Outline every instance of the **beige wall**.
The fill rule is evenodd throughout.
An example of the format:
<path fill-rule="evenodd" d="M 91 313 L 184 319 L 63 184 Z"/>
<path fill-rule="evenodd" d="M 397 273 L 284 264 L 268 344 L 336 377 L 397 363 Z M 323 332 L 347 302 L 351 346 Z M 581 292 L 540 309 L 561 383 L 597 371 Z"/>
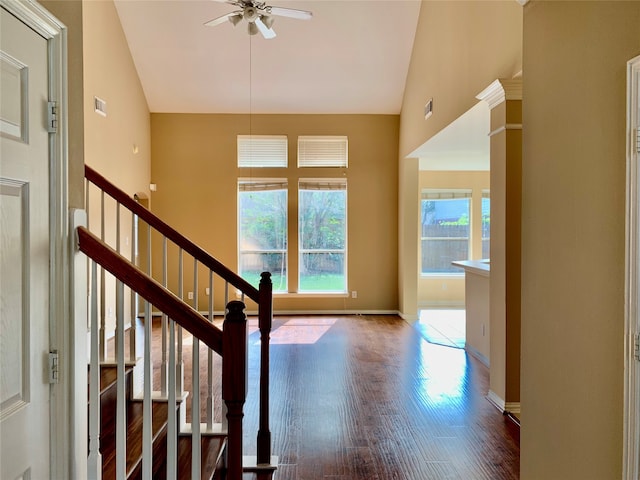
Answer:
<path fill-rule="evenodd" d="M 152 149 L 152 182 L 157 184 L 157 191 L 152 194 L 152 211 L 237 272 L 237 178 L 262 175 L 289 179 L 289 291 L 296 291 L 297 258 L 295 252 L 297 241 L 297 178 L 312 178 L 346 175 L 348 183 L 348 290 L 358 292 L 358 299 L 344 296 L 320 297 L 275 295 L 274 306 L 275 311 L 377 311 L 394 312 L 398 310 L 397 261 L 398 185 L 397 154 L 399 117 L 391 115 L 251 115 L 251 125 L 247 115 L 231 115 L 151 114 Z M 286 134 L 289 141 L 289 169 L 237 169 L 236 135 L 249 134 Z M 297 135 L 347 135 L 349 139 L 349 169 L 297 169 L 296 164 Z M 223 306 L 223 290 L 214 286 L 216 311 Z M 206 308 L 205 286 L 201 280 L 198 290 L 201 310 Z M 170 271 L 170 277 L 175 278 L 175 271 Z"/>
<path fill-rule="evenodd" d="M 149 194 L 150 162 L 150 120 L 148 106 L 114 5 L 111 0 L 84 1 L 83 13 L 84 61 L 84 111 L 85 133 L 85 162 L 129 194 L 140 193 Z M 107 102 L 107 116 L 103 117 L 94 112 L 94 95 Z"/>
<path fill-rule="evenodd" d="M 85 162 L 131 195 L 138 193 L 148 196 L 150 172 L 150 123 L 147 105 L 113 1 L 66 1 L 42 1 L 43 5 L 61 20 L 68 28 L 69 130 L 69 202 L 71 208 L 85 208 L 84 183 L 84 168 Z M 115 215 L 113 205 L 107 205 L 108 215 L 105 225 L 106 239 L 111 245 L 115 245 Z M 131 238 L 130 218 L 123 214 L 122 223 L 121 243 L 126 252 L 130 252 Z M 89 218 L 92 230 L 99 232 L 98 208 L 99 204 L 97 195 L 92 195 L 89 210 Z M 110 324 L 114 319 L 114 286 L 110 283 L 106 287 L 107 309 Z M 94 113 L 93 104 L 94 95 L 107 101 L 107 118 Z M 139 149 L 137 154 L 133 153 L 134 145 Z"/>
<path fill-rule="evenodd" d="M 476 95 L 497 78 L 511 78 L 522 70 L 522 8 L 513 0 L 497 1 L 458 1 L 454 2 L 432 1 L 423 1 L 421 8 L 401 112 L 399 153 L 400 157 L 399 171 L 407 173 L 407 188 L 401 189 L 400 212 L 416 213 L 416 191 L 410 191 L 411 175 L 418 171 L 406 172 L 409 160 L 406 156 L 467 111 L 477 103 Z M 418 233 L 415 222 L 404 221 L 399 223 L 399 280 L 401 301 L 400 310 L 404 318 L 414 318 L 416 313 L 418 260 L 415 237 Z M 424 105 L 431 97 L 434 101 L 434 110 L 430 119 L 424 120 Z"/>
<path fill-rule="evenodd" d="M 39 2 L 66 26 L 67 30 L 68 98 L 68 142 L 69 156 L 68 160 L 69 178 L 68 190 L 69 191 L 69 208 L 84 208 L 83 186 L 84 170 L 84 143 L 83 70 L 83 5 L 81 1 L 61 0 L 40 0 Z"/>
<path fill-rule="evenodd" d="M 522 273 L 522 399 L 521 476 L 522 480 L 621 479 L 623 446 L 623 378 L 625 242 L 625 132 L 626 62 L 640 53 L 640 2 L 561 2 L 531 1 L 524 8 L 523 172 Z"/>
<path fill-rule="evenodd" d="M 490 190 L 490 175 L 488 171 L 420 171 L 420 179 L 419 190 L 416 194 L 417 201 L 420 202 L 420 191 L 430 188 L 441 189 L 470 189 L 472 193 L 472 218 L 481 219 L 481 200 L 483 190 Z M 418 305 L 422 307 L 426 306 L 447 307 L 464 307 L 465 295 L 465 285 L 464 272 L 461 268 L 458 275 L 419 275 L 418 284 Z M 472 223 L 471 241 L 472 245 L 470 259 L 480 259 L 482 254 L 481 223 L 476 221 Z M 420 265 L 421 254 L 419 241 L 417 261 Z"/>
<path fill-rule="evenodd" d="M 511 78 L 522 70 L 522 8 L 513 0 L 489 1 L 427 1 L 422 3 L 406 85 L 402 108 L 400 139 L 400 157 L 404 157 L 463 114 L 477 103 L 476 95 L 497 78 Z M 428 120 L 424 120 L 424 105 L 431 97 L 434 101 L 433 114 Z"/>

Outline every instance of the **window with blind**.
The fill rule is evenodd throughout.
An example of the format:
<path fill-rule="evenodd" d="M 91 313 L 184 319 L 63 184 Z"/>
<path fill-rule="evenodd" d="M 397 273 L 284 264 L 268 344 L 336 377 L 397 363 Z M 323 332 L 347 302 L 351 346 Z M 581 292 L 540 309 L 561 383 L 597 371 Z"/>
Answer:
<path fill-rule="evenodd" d="M 237 153 L 238 167 L 250 167 L 254 168 L 267 167 L 287 167 L 288 163 L 288 143 L 286 135 L 237 135 Z"/>
<path fill-rule="evenodd" d="M 261 272 L 267 271 L 271 272 L 274 292 L 287 292 L 287 179 L 239 179 L 238 186 L 238 258 L 240 275 L 254 286 L 258 287 Z"/>
<path fill-rule="evenodd" d="M 421 270 L 423 274 L 439 274 L 460 273 L 460 269 L 452 266 L 451 261 L 468 259 L 470 244 L 470 210 L 471 190 L 438 190 L 432 189 L 422 191 L 421 206 L 421 247 L 422 251 L 421 260 Z"/>
<path fill-rule="evenodd" d="M 330 293 L 343 293 L 347 291 L 346 263 L 347 223 L 346 213 L 347 195 L 347 184 L 345 179 L 301 179 L 298 184 L 299 196 L 298 208 L 299 252 L 299 292 Z"/>
<path fill-rule="evenodd" d="M 348 167 L 348 138 L 345 136 L 298 136 L 298 167 Z"/>

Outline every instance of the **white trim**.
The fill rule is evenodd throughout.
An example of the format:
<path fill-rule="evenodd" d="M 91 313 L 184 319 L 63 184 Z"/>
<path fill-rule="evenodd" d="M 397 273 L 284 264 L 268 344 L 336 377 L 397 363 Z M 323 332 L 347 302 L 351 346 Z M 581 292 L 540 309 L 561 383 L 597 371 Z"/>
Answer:
<path fill-rule="evenodd" d="M 640 56 L 628 61 L 627 74 L 627 181 L 626 204 L 625 287 L 625 320 L 624 351 L 624 401 L 623 480 L 636 480 L 640 474 L 640 396 L 638 392 L 640 388 L 640 368 L 634 356 L 634 339 L 637 332 L 639 311 L 638 302 L 638 287 L 640 280 L 640 256 L 639 247 L 640 221 L 638 207 L 640 182 L 639 177 L 638 155 L 634 145 L 636 141 L 634 134 L 639 127 L 637 113 L 640 92 L 635 87 L 640 76 Z"/>
<path fill-rule="evenodd" d="M 398 314 L 402 319 L 408 323 L 413 324 L 417 322 L 419 318 L 417 314 L 406 314 L 401 312 L 397 312 L 397 316 Z"/>
<path fill-rule="evenodd" d="M 522 130 L 523 127 L 522 124 L 507 124 L 499 127 L 489 133 L 488 136 L 491 137 L 504 131 L 509 130 Z"/>
<path fill-rule="evenodd" d="M 59 107 L 57 132 L 49 135 L 50 239 L 51 256 L 50 261 L 50 349 L 60 351 L 60 372 L 59 383 L 52 385 L 50 397 L 50 478 L 76 478 L 81 470 L 75 471 L 71 460 L 76 457 L 79 439 L 75 438 L 71 431 L 73 387 L 71 377 L 74 367 L 70 362 L 71 354 L 71 327 L 66 319 L 70 318 L 69 255 L 68 200 L 67 87 L 67 31 L 64 25 L 34 0 L 15 1 L 0 0 L 0 6 L 10 13 L 47 40 L 48 48 L 49 101 L 56 101 Z M 86 402 L 80 408 L 86 409 Z"/>
<path fill-rule="evenodd" d="M 88 414 L 86 406 L 88 395 L 87 373 L 85 368 L 73 368 L 77 366 L 83 366 L 87 364 L 88 353 L 87 349 L 88 341 L 87 323 L 88 315 L 88 300 L 87 257 L 77 250 L 75 233 L 77 226 L 87 226 L 87 216 L 85 210 L 73 209 L 70 211 L 71 267 L 70 290 L 72 295 L 70 317 L 72 321 L 70 328 L 69 368 L 70 374 L 70 407 L 71 443 L 74 447 L 70 452 L 69 458 L 71 463 L 69 478 L 81 478 L 87 473 L 88 431 Z"/>
<path fill-rule="evenodd" d="M 478 99 L 487 102 L 490 109 L 492 109 L 507 100 L 522 100 L 522 78 L 517 78 L 515 79 L 497 79 L 475 97 Z"/>
<path fill-rule="evenodd" d="M 465 309 L 465 304 L 464 300 L 457 301 L 447 300 L 425 300 L 418 302 L 418 309 L 425 309 L 429 308 L 438 309 Z M 464 274 L 461 275 L 461 280 L 464 280 Z"/>
<path fill-rule="evenodd" d="M 465 350 L 471 355 L 477 359 L 487 367 L 489 368 L 490 366 L 490 360 L 476 349 L 470 345 L 469 344 L 465 344 Z"/>
<path fill-rule="evenodd" d="M 289 309 L 287 310 L 273 310 L 273 316 L 280 315 L 394 315 L 403 316 L 396 310 L 363 310 L 359 309 L 313 310 L 314 309 L 298 310 Z M 249 316 L 254 316 L 258 314 L 258 310 L 245 310 L 245 314 Z M 214 316 L 224 316 L 224 311 L 214 311 Z M 159 317 L 163 314 L 158 311 L 152 312 L 152 317 Z M 200 311 L 199 313 L 204 316 L 208 316 L 208 311 Z M 143 317 L 143 315 L 139 313 L 139 317 Z M 417 320 L 417 315 L 415 319 Z"/>
<path fill-rule="evenodd" d="M 506 404 L 504 400 L 501 397 L 491 390 L 490 389 L 486 397 L 489 402 L 491 403 L 502 412 L 505 412 L 505 408 Z"/>
<path fill-rule="evenodd" d="M 506 402 L 505 405 L 505 413 L 521 414 L 521 406 L 520 402 Z"/>
<path fill-rule="evenodd" d="M 517 3 L 524 7 L 529 1 L 530 0 L 516 0 Z"/>

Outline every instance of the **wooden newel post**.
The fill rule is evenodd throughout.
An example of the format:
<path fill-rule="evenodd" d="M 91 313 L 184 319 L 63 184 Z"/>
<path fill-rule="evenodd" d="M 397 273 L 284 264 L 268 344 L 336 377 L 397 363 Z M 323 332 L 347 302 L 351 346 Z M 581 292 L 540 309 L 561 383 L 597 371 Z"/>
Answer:
<path fill-rule="evenodd" d="M 242 436 L 243 406 L 245 402 L 247 389 L 247 338 L 246 317 L 244 313 L 245 305 L 240 301 L 230 301 L 227 306 L 227 312 L 223 327 L 222 389 L 222 396 L 227 408 L 228 430 L 227 463 L 227 480 L 241 480 L 243 473 L 243 457 Z"/>
<path fill-rule="evenodd" d="M 271 462 L 271 434 L 269 424 L 269 394 L 270 370 L 269 350 L 270 334 L 272 326 L 272 287 L 271 274 L 268 272 L 262 272 L 259 287 L 259 328 L 261 335 L 260 387 L 260 398 L 259 427 L 257 439 L 257 465 L 269 465 Z"/>

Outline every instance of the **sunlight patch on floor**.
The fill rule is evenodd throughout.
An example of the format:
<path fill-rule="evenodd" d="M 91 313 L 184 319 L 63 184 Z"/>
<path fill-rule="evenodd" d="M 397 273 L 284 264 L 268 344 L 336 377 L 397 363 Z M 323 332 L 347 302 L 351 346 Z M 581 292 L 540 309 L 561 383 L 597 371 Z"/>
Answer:
<path fill-rule="evenodd" d="M 427 341 L 434 344 L 457 348 L 464 348 L 466 335 L 465 330 L 465 309 L 426 309 L 419 312 L 419 319 L 415 327 Z"/>
<path fill-rule="evenodd" d="M 315 344 L 336 322 L 336 318 L 314 318 L 310 319 L 298 318 L 287 322 L 274 330 L 271 334 L 270 345 L 297 344 Z"/>

